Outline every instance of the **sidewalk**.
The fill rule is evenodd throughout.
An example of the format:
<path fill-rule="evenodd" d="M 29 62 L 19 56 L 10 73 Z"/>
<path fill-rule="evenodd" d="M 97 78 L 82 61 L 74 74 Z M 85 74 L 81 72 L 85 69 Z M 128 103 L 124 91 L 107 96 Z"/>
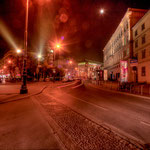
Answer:
<path fill-rule="evenodd" d="M 121 88 L 122 87 L 120 87 L 118 82 L 114 82 L 108 81 L 107 82 L 101 81 L 90 81 L 91 83 L 97 86 L 108 89 L 117 91 L 129 93 L 139 95 L 146 96 L 150 97 L 150 85 L 146 84 L 140 84 L 142 85 L 138 84 L 140 85 L 136 84 L 135 85 L 133 84 L 128 84 L 125 86 Z"/>
<path fill-rule="evenodd" d="M 25 97 L 29 97 L 30 96 L 38 93 L 42 91 L 42 89 L 44 89 L 47 85 L 54 84 L 50 82 L 32 82 L 34 83 L 29 83 L 27 84 L 28 92 L 27 94 L 20 94 L 21 83 L 12 83 L 0 84 L 0 103 L 1 103 L 12 100 L 21 99 Z"/>
<path fill-rule="evenodd" d="M 53 132 L 49 126 L 47 121 L 44 120 L 42 115 L 40 111 L 37 106 L 32 100 L 30 97 L 23 99 L 19 101 L 14 101 L 10 103 L 6 103 L 0 104 L 0 149 L 6 150 L 7 149 L 14 149 L 25 150 L 30 149 L 34 150 L 41 149 L 53 150 L 57 150 L 61 149 L 59 144 L 55 137 L 54 133 Z M 19 93 L 20 85 L 4 85 L 0 86 L 0 100 L 2 99 L 1 97 L 3 93 L 4 91 L 6 95 L 3 95 L 6 99 L 10 99 L 14 96 L 14 99 L 19 97 L 20 98 L 26 97 L 26 95 L 20 95 Z M 39 92 L 45 87 L 45 83 L 34 83 L 28 85 L 29 92 L 28 96 L 37 92 Z M 10 88 L 5 88 L 8 87 Z"/>

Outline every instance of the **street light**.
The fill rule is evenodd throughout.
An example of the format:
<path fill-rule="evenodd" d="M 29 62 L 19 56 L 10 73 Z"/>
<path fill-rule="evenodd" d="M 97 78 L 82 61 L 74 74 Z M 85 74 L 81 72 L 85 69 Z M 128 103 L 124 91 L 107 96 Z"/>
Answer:
<path fill-rule="evenodd" d="M 40 61 L 42 57 L 42 55 L 40 54 L 37 55 L 38 61 L 38 63 L 36 71 L 38 80 L 39 82 L 40 76 L 39 71 L 40 65 Z"/>
<path fill-rule="evenodd" d="M 58 64 L 57 64 L 59 67 L 59 58 L 61 46 L 61 44 L 57 43 L 55 46 L 58 51 Z M 54 55 L 54 60 L 55 58 L 55 53 L 56 53 L 55 51 L 53 57 Z"/>
<path fill-rule="evenodd" d="M 100 14 L 104 14 L 104 9 L 100 9 Z"/>
<path fill-rule="evenodd" d="M 56 48 L 60 48 L 61 47 L 59 43 L 58 45 L 57 43 Z"/>
<path fill-rule="evenodd" d="M 11 64 L 11 60 L 8 60 L 8 63 Z"/>
<path fill-rule="evenodd" d="M 69 64 L 72 64 L 73 63 L 71 59 L 69 62 Z"/>
<path fill-rule="evenodd" d="M 18 49 L 16 51 L 18 54 L 22 52 L 20 51 L 22 50 Z"/>
<path fill-rule="evenodd" d="M 29 0 L 26 0 L 26 10 L 25 25 L 25 31 L 24 46 L 24 50 L 23 65 L 23 76 L 22 85 L 20 90 L 20 94 L 24 94 L 28 93 L 27 85 L 26 81 L 27 83 L 27 72 L 26 68 L 27 62 L 27 45 L 28 31 L 28 12 L 29 4 Z"/>
<path fill-rule="evenodd" d="M 38 54 L 38 59 L 40 59 L 42 57 L 41 54 Z"/>

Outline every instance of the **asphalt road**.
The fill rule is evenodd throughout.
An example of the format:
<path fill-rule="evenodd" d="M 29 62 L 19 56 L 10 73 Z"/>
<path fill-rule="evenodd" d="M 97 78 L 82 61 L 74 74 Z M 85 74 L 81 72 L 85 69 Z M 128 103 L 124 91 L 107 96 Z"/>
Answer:
<path fill-rule="evenodd" d="M 1 128 L 0 141 L 0 149 L 14 148 L 25 149 L 31 148 L 35 149 L 40 148 L 50 148 L 61 149 L 60 146 L 61 143 L 68 147 L 72 145 L 76 149 L 103 149 L 139 149 L 140 145 L 135 148 L 137 143 L 146 144 L 150 143 L 150 99 L 125 94 L 114 91 L 107 90 L 91 84 L 85 83 L 79 86 L 79 83 L 75 82 L 61 83 L 39 83 L 28 85 L 30 93 L 26 95 L 28 96 L 18 101 L 14 101 L 15 98 L 21 98 L 18 94 L 18 90 L 20 86 L 8 85 L 2 85 L 0 93 L 0 101 L 12 100 L 12 102 L 2 103 L 0 109 L 0 115 L 1 119 L 0 124 Z M 55 135 L 52 134 L 54 133 L 62 140 L 60 144 L 55 138 Z M 51 133 L 51 124 L 54 131 Z M 128 139 L 123 140 L 125 136 L 130 138 Z M 135 143 L 129 140 L 132 139 L 136 141 Z M 67 145 L 69 140 L 71 144 Z M 41 89 L 45 89 L 40 93 Z M 63 132 L 66 134 L 64 138 Z M 38 140 L 35 139 L 39 136 Z"/>
<path fill-rule="evenodd" d="M 45 90 L 45 94 L 47 94 L 55 99 L 60 102 L 70 107 L 76 111 L 91 119 L 100 124 L 103 124 L 109 127 L 115 131 L 120 133 L 121 134 L 140 142 L 144 144 L 149 143 L 150 143 L 150 99 L 146 99 L 138 97 L 119 93 L 114 91 L 110 91 L 102 88 L 98 88 L 93 85 L 87 84 L 86 83 L 80 87 L 76 87 L 76 85 L 70 84 L 70 86 L 59 86 L 59 88 L 51 90 L 47 89 Z"/>

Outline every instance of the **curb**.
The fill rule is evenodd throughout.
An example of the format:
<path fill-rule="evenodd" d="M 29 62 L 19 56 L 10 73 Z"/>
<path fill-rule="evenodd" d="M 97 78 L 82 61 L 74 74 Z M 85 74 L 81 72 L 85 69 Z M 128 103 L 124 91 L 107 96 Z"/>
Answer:
<path fill-rule="evenodd" d="M 115 93 L 114 92 L 116 93 L 117 91 L 117 93 L 131 96 L 140 98 L 149 99 L 150 101 L 150 97 L 141 95 L 134 94 L 125 92 L 123 92 L 116 90 L 106 88 L 98 86 L 98 85 L 88 83 L 89 85 L 93 85 L 92 88 L 94 85 L 94 89 L 95 88 L 103 90 L 108 91 Z"/>
<path fill-rule="evenodd" d="M 47 85 L 41 89 L 42 90 L 36 93 L 27 95 L 16 99 L 6 100 L 0 102 L 0 104 L 5 104 L 6 103 L 18 101 L 23 99 L 28 98 L 32 96 L 34 96 L 42 93 L 49 85 Z"/>

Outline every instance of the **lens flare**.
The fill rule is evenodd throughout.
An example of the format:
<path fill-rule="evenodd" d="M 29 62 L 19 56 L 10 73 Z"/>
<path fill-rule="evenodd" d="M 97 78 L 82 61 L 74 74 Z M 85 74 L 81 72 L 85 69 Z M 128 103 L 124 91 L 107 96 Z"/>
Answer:
<path fill-rule="evenodd" d="M 39 60 L 42 56 L 41 54 L 38 54 L 38 55 Z"/>
<path fill-rule="evenodd" d="M 16 51 L 18 54 L 22 52 L 20 51 L 22 50 L 18 49 Z"/>
<path fill-rule="evenodd" d="M 13 39 L 13 37 L 6 26 L 5 25 L 0 19 L 0 33 L 2 37 L 3 35 L 3 37 L 10 45 L 11 46 L 15 49 L 17 49 L 17 45 L 15 43 Z"/>

